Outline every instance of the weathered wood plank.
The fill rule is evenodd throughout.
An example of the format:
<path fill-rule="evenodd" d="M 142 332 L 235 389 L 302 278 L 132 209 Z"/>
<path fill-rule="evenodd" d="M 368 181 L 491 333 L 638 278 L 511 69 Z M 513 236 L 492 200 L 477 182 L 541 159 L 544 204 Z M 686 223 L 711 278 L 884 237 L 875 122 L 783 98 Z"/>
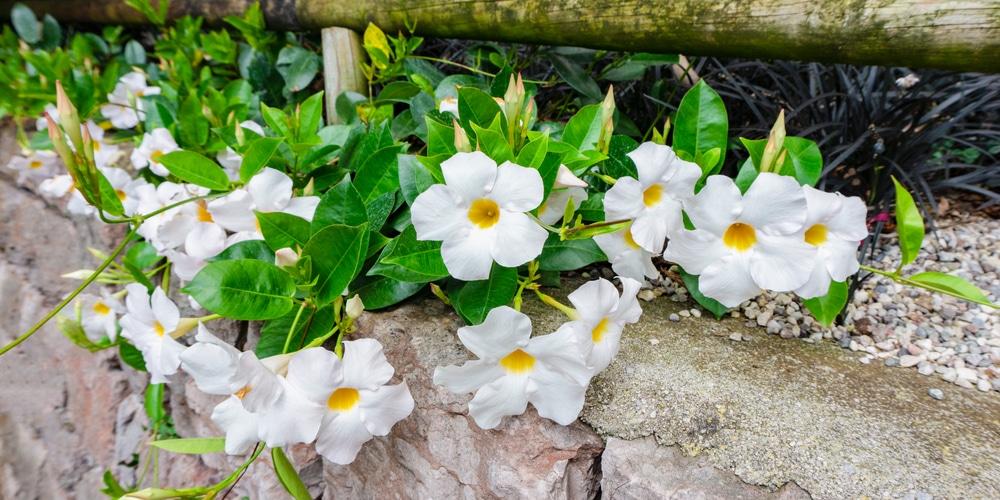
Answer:
<path fill-rule="evenodd" d="M 261 2 L 271 27 L 291 29 L 317 29 L 334 25 L 362 31 L 370 21 L 390 33 L 405 29 L 405 22 L 417 23 L 417 35 L 426 36 L 577 46 L 608 49 L 758 58 L 777 58 L 863 64 L 900 65 L 991 72 L 1000 72 L 1000 0 L 939 1 L 935 0 L 437 0 L 272 0 Z M 103 2 L 37 0 L 24 2 L 36 10 L 50 12 L 59 19 L 95 22 L 137 22 L 139 18 L 118 0 Z M 249 0 L 175 0 L 171 6 L 171 15 L 190 13 L 215 19 L 244 10 Z M 6 14 L 14 2 L 0 0 L 0 13 Z"/>

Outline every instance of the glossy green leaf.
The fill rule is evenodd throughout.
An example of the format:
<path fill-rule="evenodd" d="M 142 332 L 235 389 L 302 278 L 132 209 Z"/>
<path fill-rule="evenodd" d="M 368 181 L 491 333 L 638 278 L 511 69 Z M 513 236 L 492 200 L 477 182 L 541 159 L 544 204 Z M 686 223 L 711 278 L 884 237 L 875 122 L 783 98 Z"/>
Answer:
<path fill-rule="evenodd" d="M 214 262 L 226 260 L 252 259 L 270 263 L 275 263 L 275 254 L 264 240 L 246 240 L 234 244 L 228 247 L 217 255 L 206 259 L 207 262 Z"/>
<path fill-rule="evenodd" d="M 730 309 L 728 307 L 714 299 L 707 297 L 700 292 L 698 284 L 700 278 L 696 275 L 692 275 L 680 268 L 680 273 L 685 286 L 692 297 L 703 307 L 714 314 L 718 320 Z"/>
<path fill-rule="evenodd" d="M 124 342 L 119 344 L 119 355 L 123 362 L 127 365 L 138 371 L 143 372 L 147 371 L 146 365 L 141 351 L 130 343 Z"/>
<path fill-rule="evenodd" d="M 515 163 L 523 167 L 538 169 L 542 164 L 548 151 L 549 138 L 547 134 L 544 134 L 524 145 L 518 154 Z"/>
<path fill-rule="evenodd" d="M 351 285 L 349 295 L 359 294 L 367 310 L 376 310 L 396 304 L 412 296 L 421 290 L 427 284 L 401 281 L 378 275 L 374 276 L 361 275 Z"/>
<path fill-rule="evenodd" d="M 916 259 L 925 235 L 924 222 L 912 197 L 904 187 L 893 177 L 893 181 L 895 186 L 896 200 L 895 215 L 902 257 L 900 268 L 912 262 Z"/>
<path fill-rule="evenodd" d="M 257 173 L 266 166 L 278 149 L 284 139 L 278 138 L 263 137 L 252 141 L 243 156 L 240 168 L 240 178 L 242 182 L 247 183 Z"/>
<path fill-rule="evenodd" d="M 261 232 L 268 246 L 275 251 L 285 248 L 295 249 L 304 247 L 310 237 L 310 222 L 295 215 L 279 212 L 255 212 Z"/>
<path fill-rule="evenodd" d="M 458 98 L 459 120 L 461 124 L 470 135 L 474 134 L 470 124 L 475 124 L 480 127 L 487 128 L 491 125 L 496 117 L 501 114 L 501 109 L 499 104 L 487 93 L 475 88 L 467 87 L 463 87 L 458 90 Z M 506 127 L 502 133 L 506 134 Z"/>
<path fill-rule="evenodd" d="M 716 166 L 708 170 L 703 170 L 703 177 L 717 173 L 724 162 L 728 138 L 728 117 L 724 104 L 718 94 L 702 80 L 686 93 L 679 106 L 674 127 L 673 147 L 675 151 L 687 153 L 691 158 L 697 158 L 699 153 L 704 156 L 710 149 L 719 148 L 720 156 Z"/>
<path fill-rule="evenodd" d="M 290 352 L 295 351 L 327 333 L 332 329 L 335 323 L 335 319 L 332 306 L 324 306 L 313 313 L 311 309 L 304 310 L 297 323 L 290 342 Z M 294 307 L 287 315 L 267 321 L 261 329 L 260 338 L 254 350 L 256 356 L 260 359 L 280 354 L 281 355 L 299 309 Z"/>
<path fill-rule="evenodd" d="M 376 106 L 398 102 L 405 102 L 420 93 L 420 87 L 413 83 L 406 81 L 395 81 L 387 84 L 378 95 L 374 102 Z"/>
<path fill-rule="evenodd" d="M 639 144 L 633 139 L 626 136 L 619 135 L 615 135 L 610 139 L 608 154 L 608 159 L 601 165 L 601 172 L 616 179 L 626 177 L 638 178 L 638 174 L 637 169 L 633 161 L 628 154 L 637 148 Z"/>
<path fill-rule="evenodd" d="M 18 36 L 28 44 L 36 44 L 40 39 L 41 33 L 38 19 L 30 8 L 18 2 L 11 10 L 10 14 L 11 18 L 11 22 Z"/>
<path fill-rule="evenodd" d="M 320 67 L 321 60 L 315 52 L 301 47 L 290 46 L 282 49 L 279 53 L 275 65 L 278 72 L 284 78 L 286 91 L 294 93 L 304 89 L 315 79 Z"/>
<path fill-rule="evenodd" d="M 403 281 L 420 282 L 428 282 L 450 276 L 441 255 L 441 241 L 417 241 L 415 228 L 411 225 L 389 243 L 378 261 L 368 274 L 377 274 Z"/>
<path fill-rule="evenodd" d="M 930 290 L 954 296 L 972 302 L 997 308 L 1000 308 L 998 305 L 991 303 L 981 290 L 968 281 L 960 277 L 936 272 L 923 272 L 909 277 L 908 280 L 918 284 Z"/>
<path fill-rule="evenodd" d="M 134 66 L 138 65 L 141 66 L 146 64 L 146 53 L 141 43 L 135 40 L 131 40 L 126 43 L 124 53 L 125 60 L 129 65 Z"/>
<path fill-rule="evenodd" d="M 291 496 L 296 500 L 313 500 L 299 475 L 280 447 L 273 447 L 271 453 L 273 466 L 276 474 L 282 485 Z"/>
<path fill-rule="evenodd" d="M 809 299 L 802 299 L 803 305 L 811 312 L 815 319 L 825 326 L 830 326 L 846 305 L 848 296 L 848 286 L 846 282 L 840 282 L 832 281 L 826 295 Z"/>
<path fill-rule="evenodd" d="M 317 133 L 323 122 L 323 115 L 324 91 L 320 91 L 312 95 L 301 104 L 299 111 L 299 132 L 298 139 L 300 142 L 304 141 L 309 137 Z"/>
<path fill-rule="evenodd" d="M 505 136 L 495 131 L 482 128 L 473 123 L 471 125 L 476 140 L 474 149 L 480 150 L 492 159 L 499 165 L 505 162 L 514 160 L 513 152 Z"/>
<path fill-rule="evenodd" d="M 124 211 L 123 206 L 116 190 L 110 183 L 104 174 L 98 169 L 96 173 L 98 179 L 98 183 L 103 211 L 114 216 L 124 216 Z"/>
<path fill-rule="evenodd" d="M 291 130 L 288 124 L 288 118 L 282 110 L 270 107 L 261 101 L 261 114 L 266 124 L 276 133 L 280 136 L 286 138 L 292 138 Z"/>
<path fill-rule="evenodd" d="M 428 113 L 425 118 L 428 134 L 428 155 L 432 156 L 446 154 L 450 156 L 457 152 L 454 142 L 455 138 L 454 129 L 452 125 L 446 125 L 434 119 Z"/>
<path fill-rule="evenodd" d="M 156 424 L 162 423 L 166 415 L 163 405 L 164 395 L 164 383 L 156 383 L 154 384 L 149 384 L 145 393 L 144 406 L 151 423 Z"/>
<path fill-rule="evenodd" d="M 370 156 L 366 158 L 358 169 L 354 181 L 355 187 L 366 205 L 379 196 L 399 189 L 398 157 L 400 150 L 399 146 L 392 145 L 380 149 Z"/>
<path fill-rule="evenodd" d="M 355 226 L 367 223 L 369 221 L 364 202 L 351 181 L 349 176 L 345 176 L 340 182 L 326 192 L 317 206 L 313 219 L 310 233 L 314 235 L 324 228 L 336 224 Z"/>
<path fill-rule="evenodd" d="M 400 187 L 401 192 L 407 204 L 412 205 L 417 196 L 436 182 L 432 175 L 416 156 L 412 155 L 400 155 L 398 158 L 398 164 Z"/>
<path fill-rule="evenodd" d="M 784 144 L 786 155 L 785 166 L 782 170 L 782 174 L 786 174 L 785 170 L 791 163 L 792 171 L 787 174 L 793 175 L 800 185 L 815 186 L 821 175 L 823 168 L 823 157 L 816 143 L 808 139 L 797 137 L 785 137 Z"/>
<path fill-rule="evenodd" d="M 737 187 L 740 189 L 741 193 L 745 193 L 756 179 L 759 173 L 752 160 L 749 158 L 742 164 L 734 181 Z"/>
<path fill-rule="evenodd" d="M 592 239 L 570 240 L 560 241 L 559 234 L 550 234 L 541 254 L 538 259 L 542 270 L 563 271 L 576 270 L 595 262 L 606 261 L 607 257 Z"/>
<path fill-rule="evenodd" d="M 596 144 L 599 139 L 602 125 L 601 120 L 601 113 L 599 105 L 589 105 L 584 107 L 573 116 L 567 123 L 562 135 L 562 142 L 572 146 L 581 152 L 595 149 Z"/>
<path fill-rule="evenodd" d="M 209 124 L 202 110 L 202 103 L 196 95 L 190 94 L 182 103 L 178 113 L 178 118 L 180 126 L 178 136 L 182 148 L 189 148 L 196 149 L 205 144 L 208 139 L 209 131 Z"/>
<path fill-rule="evenodd" d="M 144 269 L 153 265 L 159 261 L 162 257 L 157 252 L 155 248 L 151 243 L 142 241 L 137 243 L 130 248 L 126 253 L 123 260 L 131 263 L 140 269 Z"/>
<path fill-rule="evenodd" d="M 152 446 L 167 451 L 184 454 L 202 454 L 220 452 L 225 452 L 225 440 L 224 436 L 219 438 L 180 438 L 174 439 L 153 441 L 148 444 Z"/>
<path fill-rule="evenodd" d="M 182 291 L 191 295 L 197 302 L 210 311 L 233 319 L 244 320 L 265 320 L 282 316 L 292 309 L 294 296 L 296 289 L 294 280 L 286 273 L 273 264 L 251 259 L 239 259 L 213 262 L 201 270 Z"/>
<path fill-rule="evenodd" d="M 549 52 L 547 56 L 558 74 L 562 78 L 575 90 L 584 96 L 595 101 L 601 101 L 604 97 L 598 85 L 591 76 L 582 66 L 559 54 Z"/>
<path fill-rule="evenodd" d="M 223 191 L 229 189 L 229 180 L 224 170 L 214 161 L 200 154 L 190 151 L 181 150 L 169 153 L 160 157 L 159 161 L 171 173 L 183 181 L 214 190 Z"/>
<path fill-rule="evenodd" d="M 353 226 L 335 224 L 324 228 L 312 236 L 303 249 L 302 256 L 312 256 L 314 274 L 318 279 L 314 291 L 318 304 L 322 306 L 331 302 L 346 289 L 358 274 L 363 263 L 363 258 L 367 250 L 369 237 L 368 224 Z"/>
<path fill-rule="evenodd" d="M 494 263 L 489 279 L 463 283 L 457 293 L 451 293 L 450 295 L 454 308 L 468 325 L 473 325 L 482 323 L 491 309 L 509 304 L 516 293 L 518 285 L 516 269 L 503 267 Z"/>
<path fill-rule="evenodd" d="M 382 194 L 367 203 L 365 207 L 369 217 L 369 226 L 371 231 L 376 231 L 381 230 L 391 214 L 396 205 L 396 191 L 394 190 Z"/>

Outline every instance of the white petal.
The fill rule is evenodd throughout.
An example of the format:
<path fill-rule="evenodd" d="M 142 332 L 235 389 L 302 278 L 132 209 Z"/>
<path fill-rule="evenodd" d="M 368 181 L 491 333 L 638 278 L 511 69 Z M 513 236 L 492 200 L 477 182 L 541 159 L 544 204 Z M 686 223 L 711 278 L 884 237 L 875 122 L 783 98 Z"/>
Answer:
<path fill-rule="evenodd" d="M 255 206 L 252 198 L 246 190 L 236 190 L 222 198 L 209 202 L 207 208 L 214 221 L 230 231 L 238 232 L 243 231 L 257 231 L 257 219 L 253 212 Z"/>
<path fill-rule="evenodd" d="M 587 282 L 568 295 L 568 298 L 585 322 L 591 325 L 595 325 L 614 310 L 618 306 L 619 296 L 616 287 L 610 282 L 602 278 L 598 280 Z"/>
<path fill-rule="evenodd" d="M 259 414 L 259 437 L 272 447 L 282 447 L 297 443 L 307 443 L 313 441 L 316 437 L 324 416 L 328 411 L 326 407 L 311 402 L 289 384 L 281 377 L 277 377 L 283 386 L 283 391 L 277 401 L 267 410 Z"/>
<path fill-rule="evenodd" d="M 285 379 L 307 398 L 316 404 L 323 405 L 327 404 L 330 395 L 344 383 L 344 366 L 337 354 L 320 347 L 301 350 L 294 354 L 288 364 L 288 371 Z"/>
<path fill-rule="evenodd" d="M 468 281 L 488 279 L 494 259 L 491 255 L 491 247 L 494 239 L 492 232 L 475 229 L 460 229 L 448 237 L 442 244 L 441 254 L 446 267 L 451 275 L 459 280 Z"/>
<path fill-rule="evenodd" d="M 583 408 L 586 385 L 581 385 L 562 375 L 548 370 L 547 367 L 537 367 L 533 372 L 526 388 L 526 397 L 535 407 L 541 417 L 550 419 L 561 425 L 570 425 L 576 420 Z"/>
<path fill-rule="evenodd" d="M 462 327 L 458 331 L 459 338 L 468 349 L 482 359 L 499 360 L 519 348 L 527 346 L 531 333 L 532 328 L 530 319 L 526 315 L 507 306 L 502 306 L 490 310 L 482 324 L 478 325 Z"/>
<path fill-rule="evenodd" d="M 481 429 L 492 429 L 498 426 L 504 416 L 519 415 L 525 411 L 528 403 L 526 390 L 529 379 L 524 376 L 505 376 L 481 388 L 469 403 L 469 413 Z"/>
<path fill-rule="evenodd" d="M 804 299 L 819 297 L 827 294 L 831 283 L 831 277 L 822 262 L 817 262 L 809 278 L 805 284 L 794 290 L 797 295 Z"/>
<path fill-rule="evenodd" d="M 696 228 L 707 231 L 721 237 L 732 223 L 740 216 L 743 204 L 743 197 L 734 182 L 728 177 L 720 175 L 714 175 L 707 178 L 705 187 L 697 194 L 685 202 L 685 211 Z"/>
<path fill-rule="evenodd" d="M 691 231 L 685 230 L 671 233 L 669 242 L 663 253 L 663 259 L 669 262 L 677 263 L 689 273 L 697 275 L 701 274 L 705 268 L 715 263 L 731 252 L 717 235 L 703 229 L 698 229 Z"/>
<path fill-rule="evenodd" d="M 258 442 L 258 416 L 246 411 L 237 397 L 233 396 L 216 406 L 211 416 L 212 421 L 226 433 L 225 452 L 231 455 L 245 453 L 252 444 Z"/>
<path fill-rule="evenodd" d="M 643 194 L 644 189 L 638 180 L 630 177 L 621 177 L 606 193 L 604 198 L 605 220 L 610 221 L 632 219 L 641 214 L 645 209 Z"/>
<path fill-rule="evenodd" d="M 800 186 L 794 178 L 766 172 L 758 175 L 743 198 L 744 208 L 738 220 L 749 224 L 759 231 L 773 235 L 784 235 L 793 233 L 801 229 L 806 217 L 807 208 L 805 196 Z"/>
<path fill-rule="evenodd" d="M 363 444 L 373 437 L 360 420 L 358 410 L 346 413 L 336 414 L 330 414 L 324 417 L 322 429 L 317 436 L 316 445 L 316 451 L 330 461 L 340 465 L 347 465 L 354 461 Z"/>
<path fill-rule="evenodd" d="M 542 202 L 543 194 L 543 185 L 541 177 L 537 170 L 523 167 L 510 162 L 506 162 L 498 167 L 495 182 L 487 198 L 496 202 L 501 209 L 513 212 L 525 212 L 535 209 Z"/>
<path fill-rule="evenodd" d="M 377 436 L 383 436 L 388 434 L 394 424 L 407 417 L 413 411 L 414 401 L 405 382 L 394 386 L 383 386 L 374 391 L 360 391 L 359 409 L 361 419 L 368 431 Z"/>
<path fill-rule="evenodd" d="M 856 273 L 859 268 L 859 263 L 857 258 L 858 242 L 852 241 L 845 241 L 835 237 L 830 239 L 818 249 L 820 260 L 817 264 L 817 266 L 826 268 L 832 278 L 836 281 L 844 281 L 847 277 Z"/>
<path fill-rule="evenodd" d="M 433 384 L 442 385 L 451 392 L 458 394 L 470 393 L 506 375 L 506 371 L 496 364 L 482 360 L 471 360 L 460 366 L 436 367 L 433 376 Z"/>
<path fill-rule="evenodd" d="M 343 341 L 344 351 L 343 369 L 344 375 L 343 386 L 358 389 L 375 390 L 389 381 L 394 373 L 394 369 L 387 360 L 381 343 L 374 339 L 360 339 L 353 341 Z"/>
<path fill-rule="evenodd" d="M 735 307 L 742 302 L 760 294 L 761 289 L 754 281 L 749 272 L 749 255 L 745 252 L 726 255 L 709 265 L 699 276 L 699 289 L 706 296 L 714 299 L 729 307 Z"/>
<path fill-rule="evenodd" d="M 257 211 L 266 212 L 275 212 L 283 210 L 288 204 L 291 199 L 293 186 L 292 180 L 282 172 L 266 166 L 247 183 L 247 190 L 254 202 Z"/>
<path fill-rule="evenodd" d="M 463 228 L 471 228 L 472 224 L 468 216 L 468 203 L 464 202 L 452 188 L 441 184 L 436 184 L 431 186 L 417 197 L 411 207 L 411 220 L 416 231 L 418 240 L 428 240 L 443 241 L 456 231 Z"/>
<path fill-rule="evenodd" d="M 167 334 L 176 329 L 180 316 L 178 308 L 166 295 L 160 287 L 156 287 L 153 292 L 151 302 L 153 314 L 164 329 Z"/>
<path fill-rule="evenodd" d="M 579 344 L 580 339 L 568 325 L 564 324 L 557 331 L 550 334 L 532 338 L 524 351 L 536 359 L 535 369 L 530 373 L 529 377 L 534 378 L 538 367 L 543 365 L 547 369 L 559 373 L 585 388 L 593 375 L 593 369 L 587 366 L 584 356 L 584 350 Z"/>
<path fill-rule="evenodd" d="M 453 189 L 456 194 L 468 203 L 483 197 L 492 190 L 497 174 L 497 164 L 481 151 L 467 153 L 457 153 L 441 163 L 442 172 L 447 186 Z"/>
<path fill-rule="evenodd" d="M 853 241 L 857 244 L 868 236 L 868 231 L 866 223 L 867 213 L 867 208 L 862 200 L 857 197 L 843 197 L 841 212 L 827 223 L 828 229 L 840 238 L 849 241 Z"/>
<path fill-rule="evenodd" d="M 548 236 L 548 232 L 523 213 L 504 212 L 502 208 L 500 219 L 494 227 L 495 235 L 491 242 L 490 253 L 495 261 L 504 267 L 516 267 L 530 261 L 541 254 L 545 242 Z"/>
<path fill-rule="evenodd" d="M 750 273 L 757 285 L 765 289 L 777 291 L 791 291 L 803 285 L 808 279 L 816 262 L 816 248 L 793 236 L 771 236 L 759 233 L 750 258 Z"/>
<path fill-rule="evenodd" d="M 264 411 L 272 407 L 289 385 L 277 375 L 268 369 L 256 356 L 252 351 L 247 351 L 240 354 L 237 364 L 237 370 L 230 379 L 230 389 L 231 393 L 243 391 L 242 404 L 249 411 L 257 413 Z"/>
<path fill-rule="evenodd" d="M 297 216 L 311 222 L 315 213 L 317 207 L 321 199 L 316 196 L 305 196 L 301 197 L 295 197 L 290 200 L 282 212 Z"/>
<path fill-rule="evenodd" d="M 557 174 L 554 186 L 554 188 L 560 188 L 575 187 L 584 188 L 589 187 L 587 183 L 578 177 L 569 169 L 564 165 L 560 165 Z"/>
<path fill-rule="evenodd" d="M 669 165 L 676 159 L 676 155 L 669 146 L 661 145 L 650 142 L 646 142 L 641 144 L 634 150 L 627 154 L 633 161 L 637 169 L 639 181 L 642 185 L 647 187 L 659 182 L 666 172 Z"/>
<path fill-rule="evenodd" d="M 185 249 L 187 254 L 195 258 L 202 260 L 218 255 L 224 250 L 226 241 L 226 232 L 220 225 L 212 223 L 196 223 L 184 241 Z"/>

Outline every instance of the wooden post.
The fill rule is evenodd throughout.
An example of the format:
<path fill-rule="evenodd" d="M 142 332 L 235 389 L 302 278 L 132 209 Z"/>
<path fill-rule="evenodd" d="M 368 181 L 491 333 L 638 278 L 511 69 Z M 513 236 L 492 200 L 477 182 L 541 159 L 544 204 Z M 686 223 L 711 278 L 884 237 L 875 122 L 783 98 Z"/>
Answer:
<path fill-rule="evenodd" d="M 322 47 L 324 82 L 328 124 L 337 124 L 342 123 L 336 112 L 335 105 L 337 97 L 344 91 L 352 91 L 368 95 L 367 79 L 361 71 L 360 64 L 366 61 L 366 56 L 361 35 L 348 28 L 333 27 L 322 29 Z"/>

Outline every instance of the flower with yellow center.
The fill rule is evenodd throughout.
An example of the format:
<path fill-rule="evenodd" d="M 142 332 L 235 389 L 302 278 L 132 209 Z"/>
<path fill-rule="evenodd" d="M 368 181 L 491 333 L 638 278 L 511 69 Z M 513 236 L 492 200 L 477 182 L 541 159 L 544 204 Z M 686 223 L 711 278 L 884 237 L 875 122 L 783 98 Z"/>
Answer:
<path fill-rule="evenodd" d="M 609 365 L 618 351 L 621 334 L 625 325 L 637 322 L 642 312 L 636 298 L 641 286 L 641 282 L 625 277 L 619 277 L 623 289 L 620 297 L 616 287 L 609 281 L 602 279 L 586 283 L 567 296 L 576 310 L 577 318 L 567 324 L 578 337 L 578 343 L 581 347 L 588 365 L 598 374 Z"/>
<path fill-rule="evenodd" d="M 867 208 L 862 200 L 856 197 L 846 197 L 838 193 L 827 193 L 808 186 L 802 186 L 807 203 L 807 216 L 800 235 L 806 243 L 816 248 L 816 264 L 808 281 L 793 291 L 802 298 L 811 298 L 825 295 L 828 291 L 831 281 L 843 281 L 859 270 L 857 252 L 860 242 L 869 235 L 866 224 Z"/>
<path fill-rule="evenodd" d="M 682 202 L 694 194 L 694 187 L 701 174 L 701 170 L 696 164 L 679 159 L 670 147 L 647 142 L 628 154 L 636 166 L 638 178 L 620 177 L 604 197 L 605 220 L 610 221 L 634 219 L 631 229 L 634 241 L 648 251 L 658 255 L 662 250 L 668 233 L 683 228 Z"/>
<path fill-rule="evenodd" d="M 120 319 L 121 336 L 129 340 L 142 352 L 147 370 L 151 375 L 151 383 L 161 383 L 168 382 L 166 377 L 175 373 L 180 365 L 180 354 L 186 348 L 170 335 L 177 329 L 180 317 L 178 308 L 159 287 L 155 288 L 151 296 L 143 285 L 135 283 L 127 286 L 126 307 L 127 313 Z"/>
<path fill-rule="evenodd" d="M 815 247 L 806 243 L 801 233 L 806 217 L 806 199 L 801 188 L 794 178 L 770 173 L 761 173 L 743 196 L 733 180 L 724 176 L 709 177 L 704 188 L 685 203 L 685 210 L 696 230 L 677 230 L 670 234 L 670 240 L 663 255 L 664 259 L 679 264 L 689 273 L 699 275 L 699 288 L 703 294 L 729 307 L 733 307 L 767 289 L 777 291 L 791 291 L 804 284 L 813 270 L 816 252 Z"/>
<path fill-rule="evenodd" d="M 36 151 L 26 151 L 24 156 L 18 155 L 11 158 L 7 167 L 18 172 L 17 184 L 23 184 L 29 180 L 37 183 L 41 183 L 47 179 L 65 171 L 57 154 L 53 151 L 40 150 Z"/>
<path fill-rule="evenodd" d="M 315 428 L 316 451 L 334 463 L 345 465 L 353 461 L 363 444 L 374 437 L 387 435 L 394 424 L 410 414 L 415 403 L 405 382 L 395 385 L 386 385 L 393 376 L 394 370 L 385 357 L 382 345 L 373 338 L 343 342 L 343 361 L 332 352 L 321 348 L 310 348 L 296 353 L 288 364 L 287 387 L 309 402 L 309 407 L 283 408 L 283 397 L 274 408 L 261 416 L 261 437 L 271 446 L 281 446 L 274 436 L 280 437 L 283 427 Z"/>
<path fill-rule="evenodd" d="M 144 75 L 137 72 L 130 72 L 120 78 L 113 92 L 107 95 L 109 103 L 100 107 L 102 115 L 106 116 L 114 127 L 120 129 L 130 129 L 135 127 L 140 121 L 145 119 L 144 104 L 140 97 L 160 94 L 160 88 L 155 86 L 148 86 Z"/>
<path fill-rule="evenodd" d="M 125 312 L 124 304 L 105 291 L 99 296 L 91 294 L 81 294 L 76 298 L 79 305 L 79 321 L 88 339 L 96 343 L 100 342 L 102 338 L 106 336 L 113 343 L 117 337 L 117 317 Z"/>
<path fill-rule="evenodd" d="M 169 176 L 169 170 L 159 162 L 159 158 L 168 153 L 181 150 L 167 128 L 157 128 L 145 134 L 139 146 L 132 153 L 130 158 L 131 162 L 136 169 L 140 169 L 149 167 L 152 172 L 160 176 L 165 177 Z"/>
<path fill-rule="evenodd" d="M 446 184 L 434 184 L 415 198 L 411 208 L 411 218 L 419 240 L 442 241 L 441 255 L 448 270 L 455 278 L 467 281 L 487 279 L 494 261 L 504 267 L 517 267 L 539 256 L 548 233 L 525 213 L 542 203 L 543 189 L 541 177 L 537 170 L 523 167 L 507 162 L 499 166 L 481 151 L 469 153 L 458 153 L 440 164 Z"/>
<path fill-rule="evenodd" d="M 535 406 L 539 415 L 563 425 L 573 423 L 582 409 L 586 388 L 594 370 L 586 365 L 577 337 L 569 326 L 565 325 L 552 334 L 531 338 L 531 322 L 527 316 L 505 305 L 491 310 L 482 324 L 460 328 L 457 335 L 463 344 L 479 358 L 460 365 L 435 368 L 433 380 L 455 393 L 477 392 L 469 404 L 469 413 L 481 428 L 492 429 L 499 425 L 504 416 L 519 415 L 524 412 L 529 402 Z"/>
<path fill-rule="evenodd" d="M 616 274 L 641 282 L 646 278 L 656 278 L 660 273 L 652 261 L 653 253 L 639 246 L 633 238 L 630 227 L 613 233 L 598 235 L 593 238 L 595 242 L 606 256 Z"/>

